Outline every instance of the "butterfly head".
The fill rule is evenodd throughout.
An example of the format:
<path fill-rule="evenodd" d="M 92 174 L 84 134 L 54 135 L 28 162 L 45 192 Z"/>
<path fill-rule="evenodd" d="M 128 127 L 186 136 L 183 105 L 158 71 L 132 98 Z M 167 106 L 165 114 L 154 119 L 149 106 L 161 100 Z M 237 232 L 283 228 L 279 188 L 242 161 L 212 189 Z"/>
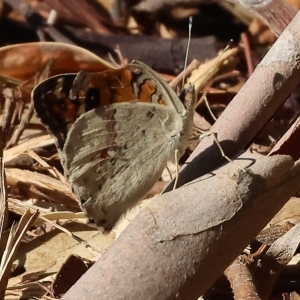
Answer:
<path fill-rule="evenodd" d="M 190 112 L 194 113 L 194 111 L 197 99 L 194 85 L 190 84 L 187 88 L 183 90 L 180 96 L 180 99 L 183 103 L 187 111 L 192 111 Z"/>

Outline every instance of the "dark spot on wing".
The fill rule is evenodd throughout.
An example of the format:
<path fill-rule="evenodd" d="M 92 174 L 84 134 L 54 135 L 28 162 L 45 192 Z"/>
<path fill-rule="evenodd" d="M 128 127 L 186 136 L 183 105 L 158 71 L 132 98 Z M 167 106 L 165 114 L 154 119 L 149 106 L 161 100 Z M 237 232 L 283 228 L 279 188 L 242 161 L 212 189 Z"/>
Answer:
<path fill-rule="evenodd" d="M 97 107 L 99 107 L 100 103 L 100 92 L 98 88 L 90 88 L 87 90 L 86 97 L 85 107 L 86 111 L 87 111 L 91 110 Z"/>
<path fill-rule="evenodd" d="M 154 115 L 155 115 L 153 111 L 148 111 L 147 113 L 147 117 L 150 119 L 152 119 Z"/>

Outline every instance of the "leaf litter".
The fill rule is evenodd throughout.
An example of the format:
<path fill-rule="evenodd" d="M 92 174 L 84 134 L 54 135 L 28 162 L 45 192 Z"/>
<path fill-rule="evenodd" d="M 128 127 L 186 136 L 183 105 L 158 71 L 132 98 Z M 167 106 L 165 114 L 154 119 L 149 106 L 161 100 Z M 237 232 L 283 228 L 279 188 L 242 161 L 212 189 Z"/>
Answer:
<path fill-rule="evenodd" d="M 104 235 L 96 230 L 87 226 L 73 194 L 63 174 L 52 138 L 34 115 L 30 97 L 31 90 L 40 81 L 50 76 L 84 70 L 99 71 L 115 67 L 107 57 L 103 58 L 83 48 L 72 45 L 63 44 L 61 40 L 53 38 L 57 33 L 51 25 L 48 29 L 44 27 L 38 32 L 39 36 L 50 35 L 56 42 L 49 42 L 3 45 L 0 49 L 0 61 L 1 67 L 0 82 L 2 88 L 1 111 L 2 132 L 1 136 L 3 153 L 2 157 L 1 198 L 1 297 L 5 299 L 56 299 L 62 296 L 76 280 L 70 282 L 65 286 L 59 280 L 69 278 L 76 268 L 81 270 L 73 279 L 79 278 L 114 242 L 131 221 L 148 202 L 144 201 L 127 214 L 110 234 Z M 199 132 L 208 131 L 214 121 L 204 103 L 203 94 L 207 98 L 210 106 L 217 118 L 250 75 L 240 66 L 245 62 L 245 46 L 239 45 L 219 54 L 216 58 L 198 63 L 198 67 L 186 72 L 187 85 L 191 82 L 195 84 L 199 99 L 197 110 L 194 117 L 195 128 L 193 135 L 198 136 Z M 275 225 L 285 229 L 281 231 L 280 237 L 271 243 L 258 237 L 255 242 L 271 245 L 265 255 L 273 259 L 273 264 L 281 258 L 282 269 L 297 257 L 296 250 L 298 243 L 298 214 L 293 207 L 288 214 L 279 222 L 274 219 L 265 230 L 269 230 L 267 236 L 271 239 Z M 287 124 L 281 124 L 295 118 L 299 112 L 294 100 L 294 94 L 252 145 L 252 149 L 267 154 L 273 142 L 284 132 Z M 80 2 L 93 18 L 80 21 L 98 33 L 127 31 L 133 33 L 140 25 L 137 21 L 130 27 L 110 27 L 106 22 L 99 22 L 84 0 Z M 59 1 L 55 4 L 63 23 L 79 22 L 74 9 L 67 16 L 63 11 L 64 4 Z M 164 36 L 173 37 L 177 35 L 164 24 L 157 22 L 162 26 L 150 29 Z M 24 1 L 42 14 L 46 13 L 40 6 L 32 1 Z M 174 178 L 175 167 L 174 171 L 162 177 L 167 181 Z M 195 147 L 195 142 L 192 142 L 185 156 L 190 154 Z M 159 193 L 164 188 L 159 186 L 153 194 Z M 283 260 L 277 253 L 287 253 Z M 259 247 L 251 245 L 252 252 Z M 259 55 L 255 52 L 254 59 L 259 59 Z M 267 291 L 273 289 L 274 281 Z M 180 74 L 176 79 L 179 83 L 181 78 Z M 74 27 L 73 32 L 80 36 Z M 162 71 L 166 67 L 157 67 Z M 127 24 L 132 24 L 130 17 Z M 289 223 L 291 228 L 285 228 Z M 265 264 L 262 257 L 261 264 Z M 283 119 L 284 114 L 289 116 Z M 286 206 L 292 203 L 292 199 Z"/>

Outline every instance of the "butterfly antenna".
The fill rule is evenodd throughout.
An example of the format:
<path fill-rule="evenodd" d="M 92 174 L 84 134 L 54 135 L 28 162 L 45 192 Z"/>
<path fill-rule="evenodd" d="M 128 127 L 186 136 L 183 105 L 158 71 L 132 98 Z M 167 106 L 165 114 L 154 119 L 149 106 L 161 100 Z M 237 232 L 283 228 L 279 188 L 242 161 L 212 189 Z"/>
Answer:
<path fill-rule="evenodd" d="M 191 15 L 189 18 L 189 32 L 187 48 L 186 53 L 184 66 L 184 70 L 182 80 L 182 91 L 184 88 L 185 77 L 185 73 L 187 66 L 187 61 L 189 53 L 190 44 L 191 38 L 191 34 L 193 18 Z"/>

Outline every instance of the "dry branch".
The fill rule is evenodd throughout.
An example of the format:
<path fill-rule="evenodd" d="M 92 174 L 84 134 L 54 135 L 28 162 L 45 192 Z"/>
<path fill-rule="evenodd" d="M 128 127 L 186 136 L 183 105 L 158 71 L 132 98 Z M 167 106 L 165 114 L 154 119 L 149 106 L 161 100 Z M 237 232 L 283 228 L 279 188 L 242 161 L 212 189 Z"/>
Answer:
<path fill-rule="evenodd" d="M 231 285 L 235 300 L 261 300 L 257 291 L 257 283 L 252 276 L 251 271 L 250 272 L 251 267 L 254 263 L 253 259 L 250 258 L 245 255 L 240 255 L 224 272 Z"/>
<path fill-rule="evenodd" d="M 272 31 L 278 35 L 282 32 L 296 14 L 296 10 L 288 3 L 282 0 L 266 0 L 268 1 L 260 0 L 253 1 L 251 0 L 227 0 L 227 2 L 232 2 L 236 3 L 245 7 L 259 17 L 263 22 L 269 26 Z M 169 10 L 179 5 L 185 5 L 194 6 L 205 3 L 208 4 L 208 3 L 217 2 L 214 0 L 169 0 L 164 1 L 156 0 L 140 0 L 131 7 L 132 10 L 137 12 L 149 14 L 152 13 L 156 13 L 163 10 L 169 9 Z"/>
<path fill-rule="evenodd" d="M 300 37 L 298 33 L 300 24 L 300 13 L 298 13 L 264 58 L 256 68 L 253 74 L 230 103 L 211 129 L 212 132 L 216 133 L 219 141 L 223 149 L 227 156 L 231 157 L 235 155 L 250 143 L 257 134 L 266 124 L 295 88 L 298 84 L 300 80 L 300 76 L 298 54 L 300 51 Z M 178 186 L 190 181 L 214 169 L 220 165 L 225 161 L 220 152 L 212 137 L 208 137 L 202 141 L 189 158 L 185 166 L 180 173 L 178 180 Z M 167 191 L 173 190 L 171 184 L 167 189 Z"/>
<path fill-rule="evenodd" d="M 65 205 L 69 207 L 78 208 L 78 204 L 69 186 L 61 181 L 46 175 L 35 172 L 32 172 L 28 170 L 22 170 L 15 168 L 6 169 L 7 183 L 12 186 L 18 187 L 26 191 L 30 194 L 38 194 L 38 192 L 45 195 L 45 198 L 49 199 L 61 205 Z"/>
<path fill-rule="evenodd" d="M 231 284 L 234 295 L 234 299 L 239 300 L 239 299 L 246 300 L 259 299 L 266 300 L 270 299 L 274 285 L 279 276 L 287 265 L 292 259 L 299 245 L 300 239 L 300 222 L 286 233 L 274 242 L 265 254 L 260 253 L 260 248 L 257 254 L 249 255 L 241 255 L 226 269 L 225 274 Z"/>
<path fill-rule="evenodd" d="M 142 293 L 144 299 L 197 299 L 221 274 L 224 270 L 242 251 L 292 195 L 299 189 L 300 171 L 300 163 L 293 165 L 293 160 L 288 156 L 274 156 L 270 157 L 256 156 L 246 152 L 236 163 L 230 163 L 210 174 L 196 180 L 181 188 L 156 198 L 132 222 L 115 243 L 101 258 L 68 292 L 62 299 L 82 299 L 86 295 L 93 299 L 138 299 Z M 245 172 L 237 168 L 237 165 L 250 168 Z"/>
<path fill-rule="evenodd" d="M 260 270 L 257 270 L 256 275 L 259 290 L 261 299 L 270 299 L 275 282 L 286 266 L 291 260 L 295 254 L 299 246 L 300 240 L 300 223 L 292 228 L 286 233 L 281 237 L 274 242 L 263 257 L 260 262 Z"/>
<path fill-rule="evenodd" d="M 109 51 L 114 57 L 116 46 L 120 49 L 122 56 L 129 61 L 134 60 L 142 61 L 154 69 L 158 70 L 162 70 L 166 72 L 172 72 L 177 71 L 183 67 L 185 58 L 188 39 L 186 38 L 181 38 L 167 39 L 153 36 L 139 35 L 112 35 L 112 34 L 103 36 L 93 32 L 87 32 L 81 29 L 67 28 L 66 29 L 69 35 L 80 45 L 84 45 L 84 47 L 103 57 L 103 49 L 109 49 Z M 216 40 L 213 36 L 207 36 L 209 37 L 193 38 L 190 44 L 190 48 L 188 62 L 189 62 L 193 59 L 197 59 L 201 61 L 215 57 L 217 53 Z"/>

